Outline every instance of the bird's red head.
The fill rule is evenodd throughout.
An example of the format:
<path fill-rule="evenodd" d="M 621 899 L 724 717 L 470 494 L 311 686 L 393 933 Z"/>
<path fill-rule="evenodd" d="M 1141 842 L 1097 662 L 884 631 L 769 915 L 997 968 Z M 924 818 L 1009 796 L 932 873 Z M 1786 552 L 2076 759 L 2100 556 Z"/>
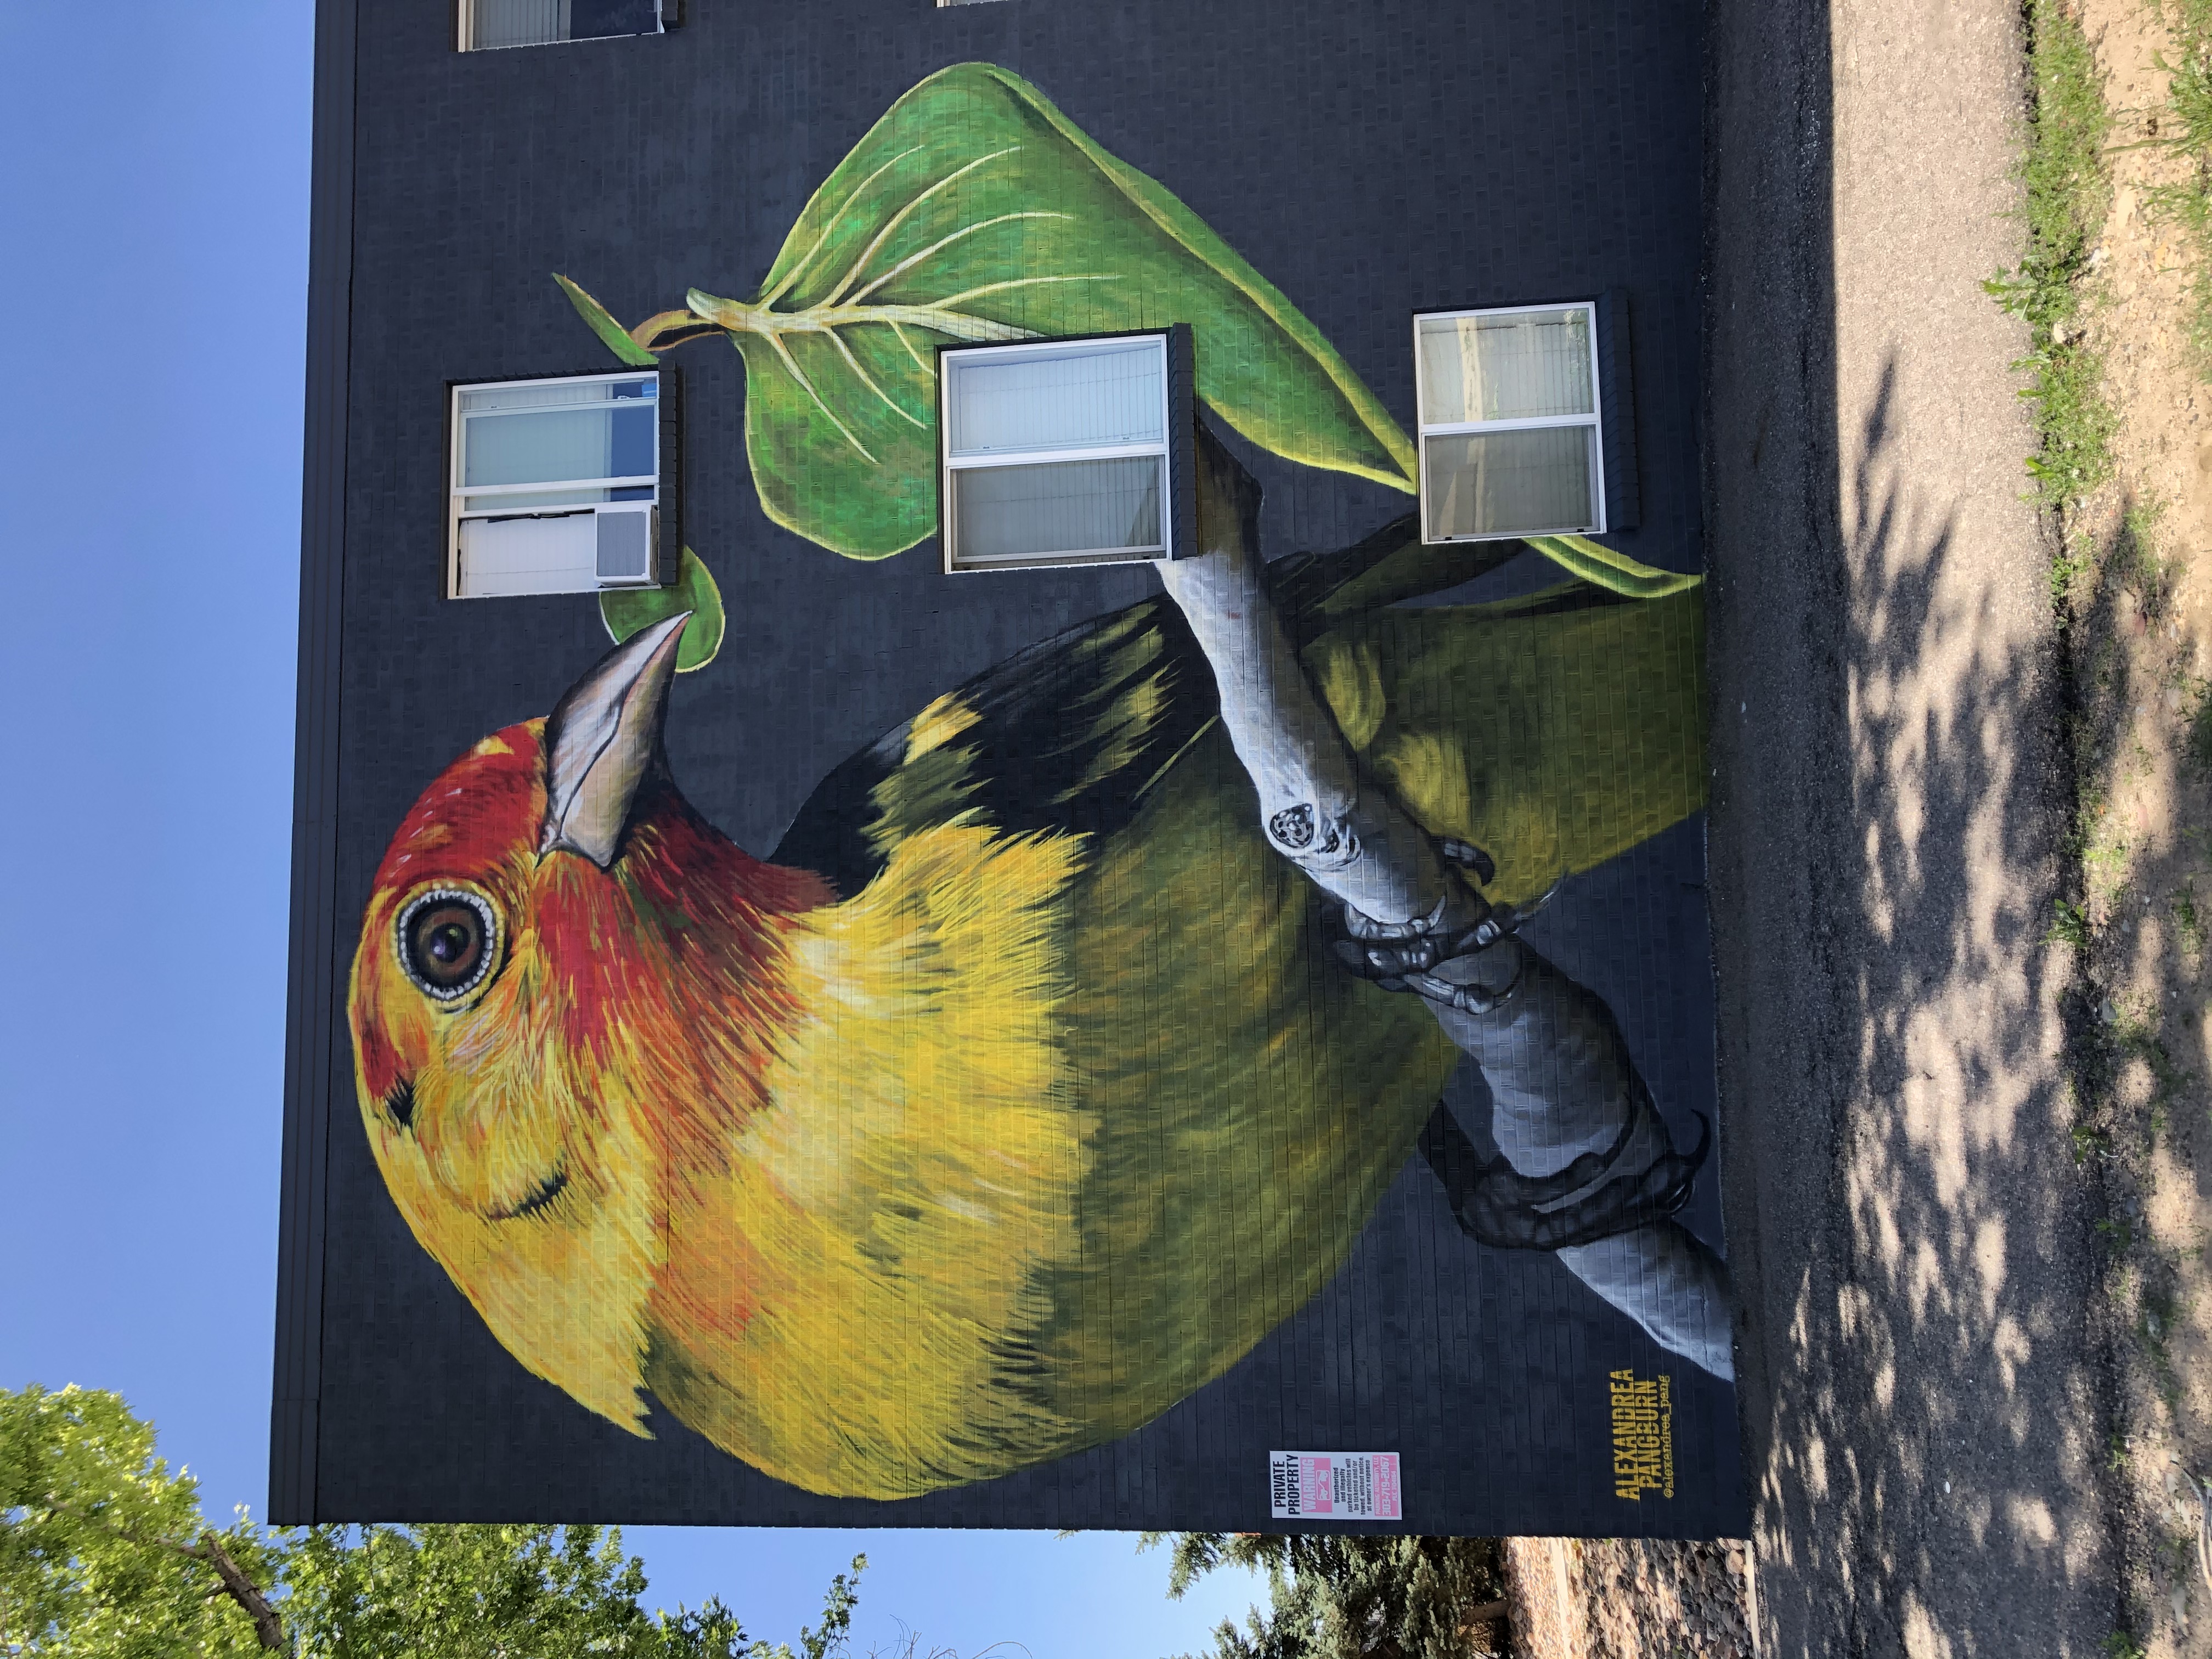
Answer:
<path fill-rule="evenodd" d="M 705 823 L 675 788 L 661 754 L 659 734 L 684 617 L 677 617 L 620 646 L 565 696 L 550 718 L 511 726 L 483 739 L 427 788 L 398 829 L 378 871 L 353 968 L 349 1000 L 360 1110 L 382 1175 L 407 1222 L 513 1352 L 597 1412 L 634 1427 L 652 1284 L 665 1257 L 669 1170 L 709 1166 L 757 1106 L 761 1061 L 786 1012 L 778 1006 L 783 918 L 828 896 L 814 878 L 757 862 Z"/>

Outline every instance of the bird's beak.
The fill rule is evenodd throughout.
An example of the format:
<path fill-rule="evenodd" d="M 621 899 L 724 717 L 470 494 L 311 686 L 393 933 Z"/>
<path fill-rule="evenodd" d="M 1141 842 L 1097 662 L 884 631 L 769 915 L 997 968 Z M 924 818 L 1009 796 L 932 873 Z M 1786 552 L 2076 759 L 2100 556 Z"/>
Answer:
<path fill-rule="evenodd" d="M 566 849 L 589 858 L 603 870 L 611 865 L 636 792 L 657 757 L 681 635 L 692 613 L 686 611 L 650 626 L 615 648 L 564 695 L 545 723 L 544 733 L 546 805 L 539 854 Z"/>

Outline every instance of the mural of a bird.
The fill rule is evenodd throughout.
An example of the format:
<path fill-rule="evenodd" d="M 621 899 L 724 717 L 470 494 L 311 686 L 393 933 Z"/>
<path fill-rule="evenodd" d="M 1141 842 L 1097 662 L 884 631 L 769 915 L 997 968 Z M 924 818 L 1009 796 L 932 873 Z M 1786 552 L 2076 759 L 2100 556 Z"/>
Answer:
<path fill-rule="evenodd" d="M 765 862 L 717 833 L 678 793 L 659 741 L 682 617 L 639 632 L 579 682 L 553 713 L 489 734 L 431 783 L 400 825 L 376 874 L 349 983 L 359 1104 L 377 1164 L 405 1221 L 518 1361 L 616 1424 L 643 1434 L 647 1394 L 729 1454 L 815 1492 L 890 1498 L 994 1476 L 1127 1433 L 1230 1367 L 1332 1275 L 1412 1149 L 1459 1054 L 1421 1004 L 1344 974 L 1328 956 L 1322 897 L 1261 839 L 1251 788 L 1223 734 L 1211 672 L 1174 605 L 1155 598 L 1040 643 L 937 700 L 826 777 Z M 1489 849 L 1495 900 L 1522 900 L 1641 841 L 1702 805 L 1701 595 L 1625 602 L 1578 586 L 1494 605 L 1392 605 L 1468 574 L 1464 549 L 1447 575 L 1402 523 L 1350 554 L 1280 561 L 1269 574 L 1310 677 L 1365 766 L 1429 830 Z"/>

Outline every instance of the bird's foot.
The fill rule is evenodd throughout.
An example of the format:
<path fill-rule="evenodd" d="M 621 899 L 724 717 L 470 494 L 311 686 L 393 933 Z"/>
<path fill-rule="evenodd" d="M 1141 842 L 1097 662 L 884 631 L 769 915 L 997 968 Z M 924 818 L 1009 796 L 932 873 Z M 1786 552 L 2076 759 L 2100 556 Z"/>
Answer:
<path fill-rule="evenodd" d="M 1551 1175 L 1522 1176 L 1503 1155 L 1486 1160 L 1440 1102 L 1419 1141 L 1420 1150 L 1444 1186 L 1462 1231 L 1483 1243 L 1499 1249 L 1557 1250 L 1631 1232 L 1674 1214 L 1684 1206 L 1711 1147 L 1711 1121 L 1699 1113 L 1699 1139 L 1688 1153 L 1677 1152 L 1662 1126 L 1656 1142 L 1662 1149 L 1639 1170 L 1621 1167 L 1642 1115 L 1657 1113 L 1646 1093 L 1607 1150 L 1584 1152 Z"/>
<path fill-rule="evenodd" d="M 1484 974 L 1474 960 L 1515 934 L 1559 890 L 1557 884 L 1526 907 L 1483 904 L 1481 915 L 1471 925 L 1446 927 L 1442 921 L 1445 900 L 1429 915 L 1401 923 L 1380 922 L 1347 904 L 1342 907 L 1342 933 L 1330 941 L 1334 956 L 1349 971 L 1393 992 L 1412 992 L 1468 1013 L 1489 1013 L 1510 998 L 1520 978 L 1517 951 L 1501 974 Z M 1494 878 L 1494 866 L 1483 850 L 1460 841 L 1443 841 L 1438 848 L 1448 861 L 1486 882 Z"/>

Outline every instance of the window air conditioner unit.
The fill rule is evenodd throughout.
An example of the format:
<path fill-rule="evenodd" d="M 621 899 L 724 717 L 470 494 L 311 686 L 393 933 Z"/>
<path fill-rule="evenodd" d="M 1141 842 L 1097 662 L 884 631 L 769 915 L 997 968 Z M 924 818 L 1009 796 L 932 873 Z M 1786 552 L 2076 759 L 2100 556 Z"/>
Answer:
<path fill-rule="evenodd" d="M 654 507 L 646 507 L 600 509 L 595 515 L 596 583 L 602 588 L 658 585 L 658 513 Z"/>

